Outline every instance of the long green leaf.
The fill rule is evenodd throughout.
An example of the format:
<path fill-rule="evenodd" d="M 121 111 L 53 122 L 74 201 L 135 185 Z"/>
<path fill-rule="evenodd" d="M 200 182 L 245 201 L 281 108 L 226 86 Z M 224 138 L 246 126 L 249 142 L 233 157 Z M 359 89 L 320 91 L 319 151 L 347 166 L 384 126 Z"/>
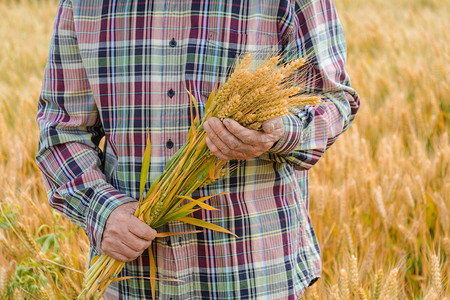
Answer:
<path fill-rule="evenodd" d="M 182 200 L 178 202 L 176 202 L 176 206 L 175 204 L 172 209 L 167 212 L 167 216 L 178 213 L 182 211 L 187 210 L 192 208 L 197 204 L 193 202 L 187 204 L 180 207 L 177 206 L 180 205 L 182 201 Z M 215 196 L 219 196 L 227 193 L 228 192 L 224 192 L 214 195 L 213 195 L 202 197 L 198 199 L 195 200 L 202 202 L 203 202 Z M 176 198 L 182 198 L 187 196 L 183 196 L 177 195 Z M 189 194 L 193 193 L 191 192 L 187 193 Z"/>
<path fill-rule="evenodd" d="M 193 94 L 191 93 L 190 92 L 190 97 L 193 104 L 195 108 L 196 114 L 197 119 L 198 119 L 199 113 L 199 111 L 197 101 Z M 198 124 L 199 123 L 195 124 L 198 125 Z"/>
<path fill-rule="evenodd" d="M 216 231 L 230 234 L 236 237 L 236 238 L 240 238 L 237 235 L 228 230 L 223 228 L 223 227 L 213 224 L 209 222 L 189 217 L 182 217 L 177 219 L 178 220 L 182 222 L 186 223 L 205 228 Z"/>
<path fill-rule="evenodd" d="M 188 210 L 177 211 L 175 212 L 165 216 L 159 220 L 154 224 L 152 224 L 153 229 L 154 228 L 157 228 L 163 225 L 172 221 L 177 220 L 180 218 L 190 214 L 200 209 L 190 209 Z M 187 206 L 191 206 L 191 208 L 197 204 L 191 203 L 188 204 L 184 205 L 183 208 Z"/>
<path fill-rule="evenodd" d="M 198 205 L 202 208 L 208 210 L 217 210 L 217 209 L 209 205 L 198 200 L 192 198 L 188 196 L 177 196 L 177 197 L 190 200 L 191 201 L 197 205 Z"/>
<path fill-rule="evenodd" d="M 124 276 L 112 280 L 111 283 L 113 283 L 129 279 L 141 279 L 156 280 L 160 281 L 177 282 L 184 282 L 183 280 L 171 279 L 156 278 L 152 277 L 136 276 Z"/>
<path fill-rule="evenodd" d="M 148 178 L 149 169 L 150 165 L 151 153 L 151 147 L 149 130 L 147 129 L 148 136 L 147 139 L 147 143 L 146 148 L 144 154 L 143 161 L 141 169 L 140 184 L 140 199 L 144 198 L 143 192 Z"/>
<path fill-rule="evenodd" d="M 156 280 L 153 278 L 156 278 L 156 266 L 155 259 L 153 254 L 152 245 L 151 244 L 149 248 L 148 248 L 150 267 L 150 277 L 154 279 L 150 279 L 150 281 L 152 297 L 153 300 L 156 300 Z"/>
<path fill-rule="evenodd" d="M 161 238 L 169 237 L 172 236 L 188 234 L 203 232 L 199 230 L 193 230 L 195 231 L 181 232 L 161 232 L 157 233 L 156 237 Z"/>
<path fill-rule="evenodd" d="M 218 79 L 219 73 L 217 73 L 215 84 L 215 85 L 211 93 L 209 94 L 206 105 L 205 106 L 205 113 L 208 113 L 211 106 L 212 106 L 214 98 L 216 94 L 218 86 Z"/>

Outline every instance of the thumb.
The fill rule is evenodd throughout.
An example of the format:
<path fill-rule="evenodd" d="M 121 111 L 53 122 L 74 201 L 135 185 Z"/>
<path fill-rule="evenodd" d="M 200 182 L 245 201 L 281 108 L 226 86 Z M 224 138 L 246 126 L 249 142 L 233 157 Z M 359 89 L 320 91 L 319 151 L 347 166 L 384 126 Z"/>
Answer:
<path fill-rule="evenodd" d="M 269 134 L 273 133 L 276 127 L 276 123 L 280 121 L 279 118 L 276 118 L 265 121 L 262 125 L 262 128 L 265 133 Z"/>
<path fill-rule="evenodd" d="M 273 132 L 274 128 L 274 124 L 273 124 L 272 120 L 268 120 L 263 123 L 262 128 L 264 132 L 269 134 Z"/>

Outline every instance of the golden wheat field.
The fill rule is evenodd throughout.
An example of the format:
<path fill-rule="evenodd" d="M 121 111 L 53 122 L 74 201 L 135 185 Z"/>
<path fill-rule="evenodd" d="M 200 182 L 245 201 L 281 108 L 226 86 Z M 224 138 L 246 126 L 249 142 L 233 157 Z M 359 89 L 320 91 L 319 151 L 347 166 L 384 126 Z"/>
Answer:
<path fill-rule="evenodd" d="M 347 70 L 352 78 L 352 84 L 362 97 L 362 107 L 349 131 L 345 133 L 310 172 L 311 218 L 320 241 L 323 259 L 323 278 L 305 293 L 304 299 L 450 299 L 450 145 L 449 140 L 450 96 L 450 2 L 446 0 L 335 0 L 347 36 L 348 50 Z M 0 1 L 0 299 L 74 299 L 80 290 L 87 263 L 88 243 L 85 234 L 49 207 L 40 173 L 34 161 L 38 140 L 38 130 L 35 120 L 37 104 L 57 2 L 46 0 Z"/>

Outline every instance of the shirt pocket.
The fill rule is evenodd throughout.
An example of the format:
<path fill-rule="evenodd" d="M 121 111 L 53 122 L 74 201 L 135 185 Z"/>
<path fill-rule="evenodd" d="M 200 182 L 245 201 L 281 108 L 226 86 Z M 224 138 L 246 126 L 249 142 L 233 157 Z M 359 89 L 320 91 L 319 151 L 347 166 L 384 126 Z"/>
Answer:
<path fill-rule="evenodd" d="M 203 99 L 207 99 L 207 97 L 214 87 L 215 82 L 223 83 L 224 82 L 229 71 L 235 60 L 238 56 L 246 51 L 247 34 L 243 33 L 228 32 L 222 31 L 222 36 L 217 37 L 217 32 L 214 30 L 207 30 L 207 39 L 205 45 L 205 50 L 203 60 L 202 80 L 204 83 L 204 87 L 203 91 L 204 95 Z"/>
<path fill-rule="evenodd" d="M 232 68 L 236 60 L 242 55 L 246 53 L 255 53 L 258 60 L 262 59 L 273 51 L 280 50 L 278 35 L 274 34 L 258 33 L 253 32 L 249 33 L 225 31 L 208 30 L 203 63 L 203 72 L 202 79 L 204 82 L 205 99 L 214 88 L 214 84 L 217 80 L 221 83 L 225 82 L 226 78 L 231 74 Z"/>

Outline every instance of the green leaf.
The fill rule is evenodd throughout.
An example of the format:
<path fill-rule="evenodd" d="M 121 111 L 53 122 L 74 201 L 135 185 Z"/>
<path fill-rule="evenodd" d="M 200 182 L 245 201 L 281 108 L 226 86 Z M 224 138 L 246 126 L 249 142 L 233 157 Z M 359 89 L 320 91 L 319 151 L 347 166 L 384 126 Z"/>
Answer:
<path fill-rule="evenodd" d="M 190 200 L 191 201 L 197 205 L 198 205 L 202 208 L 208 210 L 217 210 L 217 209 L 203 202 L 192 198 L 188 196 L 177 196 L 177 197 Z"/>
<path fill-rule="evenodd" d="M 40 237 L 37 239 L 36 240 L 37 243 L 42 246 L 42 250 L 45 254 L 50 249 L 52 249 L 53 252 L 55 252 L 59 251 L 59 246 L 58 241 L 55 235 L 56 234 L 51 233 L 51 234 L 44 235 Z"/>
<path fill-rule="evenodd" d="M 191 207 L 191 208 L 197 204 L 193 203 L 190 203 L 181 207 L 181 208 L 174 212 L 162 218 L 154 224 L 152 224 L 152 228 L 157 228 L 163 225 L 172 221 L 178 220 L 180 218 L 190 214 L 200 209 L 187 209 L 186 211 L 186 206 Z"/>
<path fill-rule="evenodd" d="M 140 182 L 140 199 L 143 199 L 143 194 L 146 183 L 148 178 L 148 174 L 150 165 L 151 153 L 151 147 L 149 130 L 147 128 L 147 133 L 148 133 L 146 149 L 145 150 L 143 160 L 141 171 Z"/>
<path fill-rule="evenodd" d="M 199 116 L 199 111 L 197 101 L 193 94 L 191 93 L 190 92 L 190 97 L 191 101 L 195 108 L 196 114 L 196 116 Z"/>
<path fill-rule="evenodd" d="M 155 259 L 153 253 L 152 247 L 151 245 L 148 249 L 150 266 L 150 277 L 154 279 L 150 279 L 151 290 L 152 296 L 152 300 L 155 300 L 156 298 L 156 280 L 153 278 L 156 278 L 156 264 Z"/>
<path fill-rule="evenodd" d="M 182 217 L 177 219 L 179 221 L 189 224 L 205 228 L 216 231 L 230 234 L 236 237 L 236 238 L 240 238 L 239 237 L 230 231 L 220 226 L 213 224 L 209 222 L 189 217 Z"/>
<path fill-rule="evenodd" d="M 211 106 L 215 95 L 216 89 L 215 87 L 212 92 L 209 94 L 206 105 L 205 106 L 205 112 L 209 112 L 209 110 Z"/>
<path fill-rule="evenodd" d="M 11 206 L 4 203 L 0 203 L 0 213 L 1 211 L 0 220 L 0 228 L 1 228 L 8 231 L 11 226 L 11 225 L 16 223 L 16 216 L 18 212 L 13 210 Z"/>
<path fill-rule="evenodd" d="M 199 204 L 193 201 L 192 202 L 184 205 L 173 210 L 168 214 L 163 217 L 158 221 L 154 224 L 155 228 L 156 228 L 166 223 L 176 220 L 177 218 L 185 216 L 199 209 L 192 210 L 192 209 L 195 205 Z M 202 197 L 198 199 L 194 200 L 198 202 L 203 202 L 215 196 L 226 194 L 228 192 L 224 192 L 219 194 Z M 191 200 L 192 198 L 184 196 L 176 196 L 180 198 L 185 198 Z"/>
<path fill-rule="evenodd" d="M 141 279 L 156 280 L 161 281 L 178 282 L 184 282 L 183 280 L 171 279 L 164 279 L 162 278 L 160 279 L 152 277 L 136 276 L 125 276 L 114 279 L 110 282 L 113 283 L 129 279 Z"/>
<path fill-rule="evenodd" d="M 188 234 L 203 232 L 199 230 L 193 230 L 195 231 L 181 232 L 161 232 L 157 233 L 156 237 L 161 238 L 169 237 L 172 236 Z"/>
<path fill-rule="evenodd" d="M 209 94 L 206 105 L 205 106 L 205 116 L 209 111 L 209 110 L 213 103 L 215 95 L 216 95 L 218 88 L 218 84 L 219 84 L 218 80 L 219 76 L 219 74 L 218 72 L 216 77 L 215 84 L 215 85 L 211 93 Z"/>

